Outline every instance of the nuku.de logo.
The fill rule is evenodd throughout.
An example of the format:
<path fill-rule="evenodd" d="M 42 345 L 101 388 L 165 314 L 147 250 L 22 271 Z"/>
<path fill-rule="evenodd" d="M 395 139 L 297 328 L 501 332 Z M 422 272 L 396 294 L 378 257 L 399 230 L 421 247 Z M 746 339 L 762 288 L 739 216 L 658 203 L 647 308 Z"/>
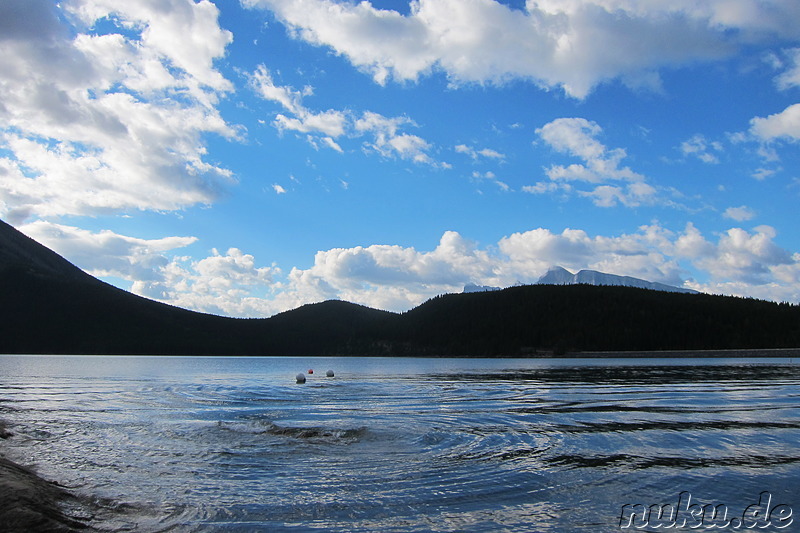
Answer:
<path fill-rule="evenodd" d="M 761 529 L 769 527 L 776 529 L 788 528 L 793 522 L 791 505 L 781 503 L 773 505 L 771 492 L 765 491 L 760 493 L 758 502 L 747 506 L 740 515 L 734 515 L 726 504 L 706 504 L 692 503 L 692 495 L 687 491 L 679 492 L 677 503 L 653 504 L 648 506 L 643 504 L 626 504 L 622 506 L 619 523 L 621 529 L 670 528 L 709 529 L 721 529 L 725 528 L 746 530 L 756 528 Z"/>

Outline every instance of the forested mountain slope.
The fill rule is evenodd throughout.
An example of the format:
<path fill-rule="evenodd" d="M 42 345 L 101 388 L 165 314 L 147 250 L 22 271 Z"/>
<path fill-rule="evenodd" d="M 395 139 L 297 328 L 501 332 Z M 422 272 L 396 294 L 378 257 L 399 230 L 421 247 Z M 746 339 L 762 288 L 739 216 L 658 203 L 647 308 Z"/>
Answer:
<path fill-rule="evenodd" d="M 800 306 L 747 299 L 699 294 L 682 294 L 619 286 L 557 285 L 519 286 L 497 291 L 439 296 L 403 314 L 389 313 L 346 302 L 332 301 L 312 304 L 265 319 L 237 319 L 197 313 L 139 297 L 91 277 L 61 257 L 0 221 L 0 353 L 247 355 L 516 356 L 576 351 L 780 348 L 800 348 Z"/>

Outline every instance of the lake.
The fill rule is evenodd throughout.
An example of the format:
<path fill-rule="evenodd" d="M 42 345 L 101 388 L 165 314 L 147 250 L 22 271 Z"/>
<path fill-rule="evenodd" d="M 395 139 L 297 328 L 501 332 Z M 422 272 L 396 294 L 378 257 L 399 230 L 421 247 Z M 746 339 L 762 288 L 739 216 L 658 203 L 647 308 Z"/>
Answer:
<path fill-rule="evenodd" d="M 668 531 L 725 530 L 791 531 L 798 527 L 800 505 L 800 365 L 789 359 L 456 359 L 370 358 L 221 358 L 49 356 L 0 356 L 0 416 L 14 436 L 0 442 L 2 455 L 68 487 L 95 510 L 90 525 L 105 531 L 351 531 L 355 532 L 468 531 L 594 532 L 634 530 Z M 305 384 L 296 384 L 294 375 L 311 369 Z"/>

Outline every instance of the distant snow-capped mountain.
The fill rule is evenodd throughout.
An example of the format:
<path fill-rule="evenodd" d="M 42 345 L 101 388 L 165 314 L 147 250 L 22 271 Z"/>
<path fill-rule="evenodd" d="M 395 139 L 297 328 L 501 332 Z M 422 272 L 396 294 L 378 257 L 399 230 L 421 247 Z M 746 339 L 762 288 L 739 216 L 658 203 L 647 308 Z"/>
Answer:
<path fill-rule="evenodd" d="M 603 285 L 610 286 L 624 286 L 671 292 L 692 293 L 696 293 L 697 291 L 644 280 L 627 276 L 621 276 L 590 270 L 582 270 L 575 274 L 559 266 L 550 268 L 551 269 L 537 281 L 537 284 L 564 285 L 573 284 Z"/>
<path fill-rule="evenodd" d="M 575 274 L 559 266 L 551 267 L 535 284 L 560 285 L 585 284 L 590 285 L 623 286 L 670 292 L 697 293 L 697 291 L 644 280 L 628 276 L 622 276 L 604 273 L 592 270 L 582 270 Z M 485 286 L 469 283 L 463 288 L 463 293 L 484 292 L 501 290 L 501 287 Z"/>
<path fill-rule="evenodd" d="M 487 292 L 492 291 L 497 291 L 502 289 L 500 287 L 488 286 L 483 286 L 472 283 L 469 283 L 463 287 L 463 293 Z"/>

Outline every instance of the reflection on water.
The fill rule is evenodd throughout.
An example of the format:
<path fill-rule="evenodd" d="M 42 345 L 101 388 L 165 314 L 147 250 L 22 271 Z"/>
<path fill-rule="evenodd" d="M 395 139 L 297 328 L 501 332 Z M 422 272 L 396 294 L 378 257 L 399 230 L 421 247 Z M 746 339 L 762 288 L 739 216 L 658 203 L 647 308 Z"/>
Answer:
<path fill-rule="evenodd" d="M 398 359 L 1 357 L 0 362 L 0 416 L 15 435 L 2 443 L 4 454 L 71 488 L 91 503 L 96 514 L 92 525 L 102 530 L 171 531 L 331 530 L 360 531 L 618 531 L 622 505 L 673 501 L 685 490 L 699 501 L 723 502 L 733 509 L 745 509 L 763 491 L 799 510 L 800 476 L 800 366 L 783 359 L 748 364 L 734 360 L 699 361 Z M 295 373 L 310 367 L 335 369 L 335 379 L 317 371 L 304 385 L 294 384 Z"/>

